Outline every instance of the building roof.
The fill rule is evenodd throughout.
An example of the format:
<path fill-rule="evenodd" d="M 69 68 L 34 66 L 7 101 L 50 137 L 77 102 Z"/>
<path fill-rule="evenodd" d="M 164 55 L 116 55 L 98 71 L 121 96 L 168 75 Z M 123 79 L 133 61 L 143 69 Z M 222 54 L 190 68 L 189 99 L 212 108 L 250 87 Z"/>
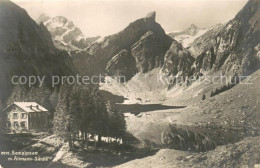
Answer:
<path fill-rule="evenodd" d="M 21 108 L 22 109 L 26 112 L 44 112 L 49 111 L 37 103 L 35 102 L 14 102 L 14 103 L 5 109 L 3 110 L 5 110 L 14 104 Z"/>

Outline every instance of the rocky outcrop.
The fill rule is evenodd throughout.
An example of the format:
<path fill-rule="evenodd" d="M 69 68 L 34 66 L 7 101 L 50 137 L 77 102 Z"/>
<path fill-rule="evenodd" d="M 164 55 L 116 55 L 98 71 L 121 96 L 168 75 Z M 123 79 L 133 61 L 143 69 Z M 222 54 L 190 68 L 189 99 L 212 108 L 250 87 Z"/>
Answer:
<path fill-rule="evenodd" d="M 215 41 L 214 39 L 215 37 L 218 33 L 226 24 L 218 24 L 209 28 L 207 32 L 194 40 L 190 45 L 189 50 L 193 56 L 193 57 L 197 57 L 198 56 L 205 51 L 210 49 L 211 45 L 214 45 Z"/>
<path fill-rule="evenodd" d="M 162 73 L 166 76 L 191 76 L 191 67 L 195 59 L 191 56 L 189 51 L 182 46 L 179 42 L 175 41 L 174 41 L 171 46 L 170 48 L 165 55 L 164 65 L 163 65 L 162 69 Z"/>
<path fill-rule="evenodd" d="M 185 85 L 189 85 L 187 78 L 191 77 L 193 75 L 191 67 L 195 59 L 191 56 L 190 52 L 182 46 L 179 42 L 175 41 L 174 41 L 171 46 L 170 48 L 165 55 L 164 62 L 163 66 L 161 70 L 162 75 L 168 79 L 170 83 L 169 84 L 168 89 L 170 89 L 176 85 L 177 84 L 187 83 Z"/>

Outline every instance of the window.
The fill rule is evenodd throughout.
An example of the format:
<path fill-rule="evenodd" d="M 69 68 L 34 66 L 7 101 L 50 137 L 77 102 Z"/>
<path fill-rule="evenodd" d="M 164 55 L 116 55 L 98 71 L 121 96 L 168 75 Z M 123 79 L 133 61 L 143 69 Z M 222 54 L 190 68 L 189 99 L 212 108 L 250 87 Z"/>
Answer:
<path fill-rule="evenodd" d="M 14 127 L 19 127 L 19 126 L 18 122 L 14 122 Z"/>
<path fill-rule="evenodd" d="M 18 119 L 18 113 L 13 113 L 13 119 Z"/>
<path fill-rule="evenodd" d="M 18 111 L 18 108 L 16 107 L 14 107 L 14 111 Z"/>
<path fill-rule="evenodd" d="M 21 122 L 20 124 L 22 128 L 26 128 L 26 122 Z"/>
<path fill-rule="evenodd" d="M 22 119 L 26 119 L 27 118 L 27 114 L 26 113 L 22 113 L 21 116 Z"/>

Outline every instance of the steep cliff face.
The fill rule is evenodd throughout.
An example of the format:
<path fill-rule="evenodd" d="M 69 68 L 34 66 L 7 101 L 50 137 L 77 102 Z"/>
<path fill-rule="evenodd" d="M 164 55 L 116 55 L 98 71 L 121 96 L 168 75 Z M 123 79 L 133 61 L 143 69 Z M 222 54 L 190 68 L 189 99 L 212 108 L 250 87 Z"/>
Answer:
<path fill-rule="evenodd" d="M 169 45 L 168 41 L 165 41 L 165 38 L 151 31 L 149 31 L 143 35 L 140 39 L 140 40 L 135 43 L 131 48 L 131 52 L 136 62 L 136 67 L 139 73 L 140 72 L 145 73 L 152 70 L 152 69 L 162 67 L 164 59 L 164 55 L 167 50 L 168 50 L 169 46 Z"/>
<path fill-rule="evenodd" d="M 212 70 L 216 71 L 221 69 L 223 73 L 227 73 L 231 75 L 242 74 L 247 74 L 259 68 L 259 55 L 260 29 L 259 25 L 260 19 L 259 15 L 260 11 L 260 2 L 257 0 L 250 0 L 243 9 L 239 12 L 235 18 L 224 25 L 222 25 L 211 30 L 201 37 L 199 38 L 192 44 L 190 49 L 193 54 L 199 54 L 194 57 L 198 56 L 194 65 L 196 73 L 203 73 Z"/>
<path fill-rule="evenodd" d="M 207 30 L 204 34 L 200 36 L 193 41 L 188 48 L 192 55 L 195 57 L 199 56 L 202 53 L 209 49 L 210 49 L 211 45 L 213 45 L 215 41 L 214 40 L 215 37 L 218 33 L 226 24 L 218 24 L 214 26 L 213 26 Z"/>
<path fill-rule="evenodd" d="M 170 48 L 165 55 L 164 65 L 163 65 L 162 69 L 162 73 L 166 76 L 184 76 L 182 77 L 190 76 L 192 75 L 191 71 L 191 67 L 195 59 L 191 56 L 190 52 L 182 46 L 179 42 L 175 41 L 174 41 L 171 46 Z"/>
<path fill-rule="evenodd" d="M 94 71 L 97 73 L 108 73 L 109 75 L 113 75 L 114 70 L 111 70 L 111 62 L 120 62 L 120 67 L 124 68 L 124 66 L 129 67 L 126 69 L 131 69 L 131 73 L 132 74 L 128 73 L 127 78 L 131 78 L 136 72 L 134 69 L 136 68 L 138 72 L 146 72 L 154 68 L 162 65 L 164 55 L 170 46 L 172 41 L 172 39 L 166 35 L 164 31 L 160 25 L 155 22 L 155 12 L 152 12 L 145 17 L 137 20 L 129 24 L 125 29 L 120 32 L 116 34 L 105 37 L 103 40 L 94 43 L 88 48 L 80 54 L 78 53 L 83 61 L 81 61 L 79 61 L 79 57 L 75 56 L 75 58 L 73 57 L 75 66 L 86 67 L 86 69 L 77 69 L 82 73 L 88 73 L 90 67 L 94 67 L 90 71 Z M 123 62 L 127 63 L 129 57 L 131 61 L 131 68 L 126 64 L 123 66 Z M 126 54 L 119 53 L 123 50 L 126 50 L 130 53 Z M 91 62 L 95 62 L 95 67 L 86 62 Z M 122 69 L 118 69 L 117 73 L 121 71 L 122 72 L 126 70 Z M 88 58 L 83 57 L 84 53 Z M 132 61 L 132 57 L 134 58 L 135 62 Z M 92 58 L 89 60 L 89 54 Z M 90 61 L 85 61 L 87 59 Z"/>
<path fill-rule="evenodd" d="M 67 54 L 56 49 L 52 43 L 51 36 L 44 25 L 37 25 L 28 15 L 26 11 L 8 0 L 2 0 L 0 3 L 0 42 L 0 65 L 1 69 L 0 74 L 0 94 L 2 103 L 5 102 L 12 94 L 14 99 L 18 100 L 26 95 L 32 89 L 24 86 L 18 86 L 11 83 L 11 77 L 15 75 L 20 76 L 46 76 L 44 87 L 48 87 L 50 84 L 50 77 L 53 75 L 63 75 L 72 73 L 73 70 L 70 58 Z M 23 91 L 23 94 L 18 93 Z M 16 89 L 15 93 L 12 92 Z"/>
<path fill-rule="evenodd" d="M 106 71 L 109 76 L 115 76 L 122 77 L 124 78 L 120 79 L 122 83 L 123 82 L 129 80 L 137 71 L 135 60 L 131 53 L 127 50 L 122 50 L 109 61 L 106 67 Z"/>

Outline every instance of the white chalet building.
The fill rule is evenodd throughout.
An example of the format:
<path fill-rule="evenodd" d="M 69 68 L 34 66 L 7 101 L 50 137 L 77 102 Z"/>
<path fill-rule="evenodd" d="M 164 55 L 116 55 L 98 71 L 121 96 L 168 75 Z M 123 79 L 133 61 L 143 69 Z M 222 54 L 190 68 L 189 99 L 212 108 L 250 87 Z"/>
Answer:
<path fill-rule="evenodd" d="M 49 111 L 45 108 L 35 102 L 15 102 L 9 106 L 2 111 L 3 117 L 3 124 L 4 130 L 14 132 L 19 132 L 33 130 L 42 130 L 46 129 L 48 125 Z"/>

